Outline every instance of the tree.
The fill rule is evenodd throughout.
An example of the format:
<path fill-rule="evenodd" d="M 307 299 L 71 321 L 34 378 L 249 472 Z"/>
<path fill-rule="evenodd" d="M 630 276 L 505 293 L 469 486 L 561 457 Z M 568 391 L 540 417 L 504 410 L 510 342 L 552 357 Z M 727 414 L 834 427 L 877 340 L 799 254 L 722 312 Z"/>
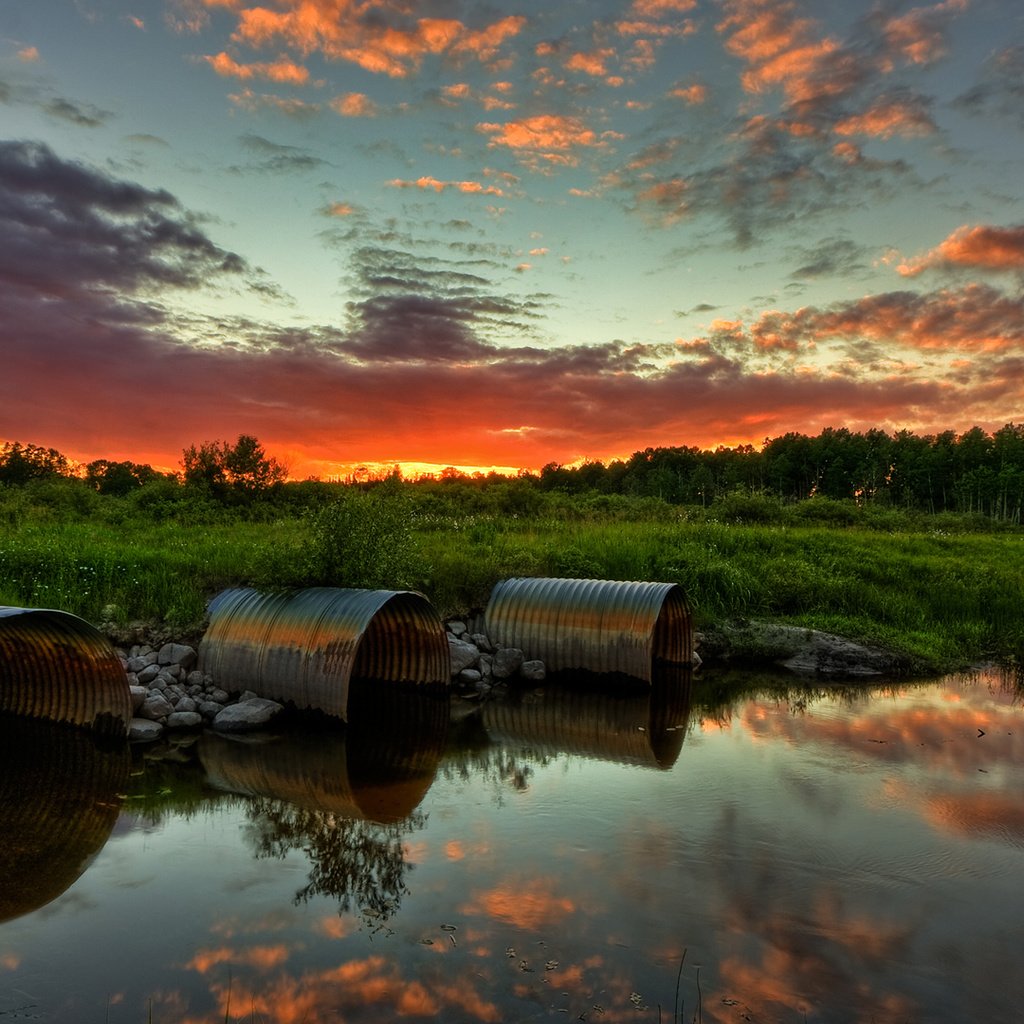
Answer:
<path fill-rule="evenodd" d="M 72 471 L 67 457 L 55 449 L 30 444 L 24 445 L 18 441 L 4 443 L 0 450 L 0 484 L 5 484 L 18 486 L 27 484 L 30 480 L 72 476 Z"/>
<path fill-rule="evenodd" d="M 107 495 L 123 496 L 158 478 L 160 474 L 150 466 L 145 464 L 140 465 L 129 461 L 111 461 L 104 459 L 96 459 L 85 466 L 85 481 L 100 494 Z"/>
<path fill-rule="evenodd" d="M 286 479 L 287 471 L 283 465 L 267 455 L 262 445 L 254 435 L 241 434 L 233 446 L 225 441 L 208 441 L 197 447 L 193 445 L 183 451 L 182 464 L 186 484 L 206 489 L 222 500 L 232 494 L 249 498 L 257 497 Z"/>

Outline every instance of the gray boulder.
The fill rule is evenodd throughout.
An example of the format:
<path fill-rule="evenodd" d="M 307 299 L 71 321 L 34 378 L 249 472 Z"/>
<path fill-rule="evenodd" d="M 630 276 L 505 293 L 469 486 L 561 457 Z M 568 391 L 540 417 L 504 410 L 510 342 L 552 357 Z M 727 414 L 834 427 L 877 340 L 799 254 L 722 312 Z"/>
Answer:
<path fill-rule="evenodd" d="M 151 693 L 138 710 L 138 717 L 151 720 L 158 720 L 166 717 L 173 713 L 173 706 L 161 693 Z"/>
<path fill-rule="evenodd" d="M 496 679 L 507 679 L 515 675 L 519 670 L 524 660 L 523 651 L 517 648 L 500 648 L 495 654 L 491 665 L 492 676 Z"/>
<path fill-rule="evenodd" d="M 546 675 L 546 668 L 543 661 L 534 659 L 535 660 L 524 660 L 519 668 L 519 674 L 522 679 L 529 681 L 541 681 L 545 679 Z"/>
<path fill-rule="evenodd" d="M 464 669 L 473 667 L 481 655 L 479 649 L 473 644 L 448 634 L 448 641 L 451 658 L 451 675 L 456 675 Z"/>
<path fill-rule="evenodd" d="M 159 677 L 160 673 L 159 667 L 154 664 L 145 666 L 141 671 L 137 673 L 138 684 L 145 685 L 150 683 Z"/>
<path fill-rule="evenodd" d="M 168 730 L 183 729 L 193 729 L 199 727 L 203 724 L 203 719 L 202 715 L 194 711 L 183 711 L 177 710 L 168 717 L 165 724 Z"/>
<path fill-rule="evenodd" d="M 129 722 L 128 737 L 129 741 L 146 742 L 156 740 L 163 733 L 163 726 L 158 722 L 140 718 L 134 718 Z"/>
<path fill-rule="evenodd" d="M 133 713 L 137 713 L 148 696 L 149 692 L 146 686 L 139 685 L 130 685 L 130 691 L 132 703 Z"/>
<path fill-rule="evenodd" d="M 187 671 L 195 665 L 197 658 L 196 652 L 191 646 L 175 643 L 167 643 L 162 646 L 158 653 L 159 665 L 177 665 Z"/>
<path fill-rule="evenodd" d="M 283 706 L 276 702 L 262 698 L 254 697 L 224 708 L 213 720 L 213 728 L 222 732 L 244 732 L 260 728 L 268 723 L 283 710 Z"/>
<path fill-rule="evenodd" d="M 702 648 L 728 661 L 743 662 L 773 663 L 798 675 L 840 678 L 865 678 L 883 675 L 897 675 L 906 670 L 904 662 L 893 652 L 867 646 L 833 634 L 799 627 L 752 621 L 731 622 L 718 628 L 715 635 L 704 634 Z"/>

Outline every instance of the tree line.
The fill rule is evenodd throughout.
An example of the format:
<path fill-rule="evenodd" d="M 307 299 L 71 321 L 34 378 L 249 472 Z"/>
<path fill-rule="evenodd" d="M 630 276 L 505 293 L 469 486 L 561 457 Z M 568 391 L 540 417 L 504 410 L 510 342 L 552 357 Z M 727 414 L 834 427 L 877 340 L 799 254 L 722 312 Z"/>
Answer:
<path fill-rule="evenodd" d="M 613 495 L 657 499 L 671 504 L 708 506 L 738 493 L 765 496 L 787 504 L 818 498 L 927 513 L 954 512 L 1020 524 L 1024 499 L 1024 426 L 1010 423 L 990 434 L 978 426 L 960 434 L 950 431 L 932 435 L 876 430 L 856 433 L 845 428 L 827 428 L 815 436 L 792 432 L 766 440 L 760 449 L 750 445 L 706 449 L 690 446 L 649 447 L 623 460 L 585 462 L 571 467 L 551 462 L 536 473 L 522 471 L 513 478 L 494 473 L 466 475 L 450 467 L 436 476 L 424 475 L 405 483 L 427 495 L 497 490 L 504 496 L 502 507 L 527 513 L 538 508 L 545 493 Z M 162 474 L 148 465 L 100 459 L 78 467 L 56 449 L 14 441 L 0 445 L 0 487 L 21 487 L 33 481 L 74 480 L 100 495 L 124 496 L 143 491 L 165 498 L 193 496 L 221 505 L 248 506 L 267 503 L 301 504 L 331 485 L 318 481 L 288 481 L 286 467 L 268 455 L 256 436 L 241 434 L 235 442 L 209 441 L 183 449 L 180 472 Z M 368 490 L 381 482 L 361 477 L 348 481 Z M 389 477 L 400 479 L 397 468 Z"/>

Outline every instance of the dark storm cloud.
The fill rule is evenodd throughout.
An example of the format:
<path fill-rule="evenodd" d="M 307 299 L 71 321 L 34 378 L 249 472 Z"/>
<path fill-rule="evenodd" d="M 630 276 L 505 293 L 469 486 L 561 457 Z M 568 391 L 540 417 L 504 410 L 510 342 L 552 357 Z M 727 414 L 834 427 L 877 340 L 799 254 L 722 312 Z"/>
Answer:
<path fill-rule="evenodd" d="M 42 109 L 52 117 L 59 119 L 80 127 L 94 128 L 101 127 L 113 118 L 113 113 L 96 107 L 90 104 L 80 104 L 61 98 L 56 98 L 42 104 Z"/>
<path fill-rule="evenodd" d="M 133 293 L 161 287 L 197 288 L 225 274 L 238 277 L 258 288 L 269 286 L 241 257 L 216 245 L 197 225 L 195 216 L 183 209 L 171 193 L 111 177 L 95 169 L 59 158 L 46 144 L 21 140 L 0 140 L 0 232 L 5 240 L 0 250 L 0 279 L 10 286 L 24 287 L 46 295 L 67 295 L 97 288 L 108 293 Z"/>
<path fill-rule="evenodd" d="M 298 147 L 275 143 L 258 135 L 249 133 L 239 137 L 242 146 L 257 157 L 253 163 L 243 166 L 235 165 L 228 169 L 235 173 L 257 172 L 264 173 L 286 174 L 295 172 L 302 173 L 329 166 L 329 162 Z"/>
<path fill-rule="evenodd" d="M 956 106 L 971 114 L 992 112 L 1015 121 L 1024 128 L 1024 44 L 1003 49 L 990 57 L 983 66 L 981 80 L 957 98 Z"/>
<path fill-rule="evenodd" d="M 824 239 L 811 247 L 796 249 L 795 258 L 801 263 L 789 276 L 794 279 L 815 278 L 828 276 L 857 274 L 868 269 L 867 254 L 864 247 L 844 238 Z"/>

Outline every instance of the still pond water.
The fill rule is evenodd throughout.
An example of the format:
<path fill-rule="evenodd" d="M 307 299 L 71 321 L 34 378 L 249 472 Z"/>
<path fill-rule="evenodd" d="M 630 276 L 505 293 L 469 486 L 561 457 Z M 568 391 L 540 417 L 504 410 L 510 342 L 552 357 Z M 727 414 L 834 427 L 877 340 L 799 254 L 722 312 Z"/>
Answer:
<path fill-rule="evenodd" d="M 170 760 L 97 748 L 78 734 L 15 721 L 0 722 L 0 821 L 0 1023 L 26 1020 L 118 1024 L 590 1021 L 595 1022 L 1016 1022 L 1024 1020 L 1024 718 L 1021 691 L 992 672 L 938 681 L 823 690 L 788 688 L 768 679 L 668 680 L 646 695 L 579 693 L 553 686 L 496 703 L 451 726 L 446 702 L 430 700 L 355 709 L 351 728 L 252 742 L 205 736 Z"/>

